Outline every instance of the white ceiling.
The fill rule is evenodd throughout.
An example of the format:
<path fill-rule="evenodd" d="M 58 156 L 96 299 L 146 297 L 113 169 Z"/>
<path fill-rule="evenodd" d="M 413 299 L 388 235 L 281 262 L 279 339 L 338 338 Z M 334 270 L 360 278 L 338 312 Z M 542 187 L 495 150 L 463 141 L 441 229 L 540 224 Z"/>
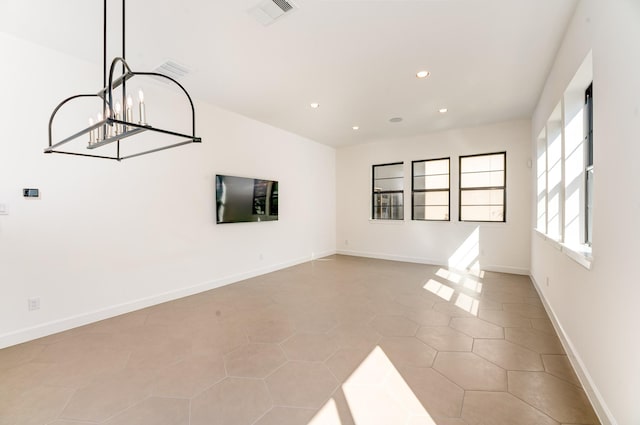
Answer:
<path fill-rule="evenodd" d="M 577 0 L 292 0 L 298 9 L 269 26 L 260 25 L 248 12 L 259 0 L 129 0 L 127 4 L 127 58 L 134 70 L 151 70 L 169 58 L 186 66 L 192 71 L 182 81 L 192 96 L 334 147 L 379 139 L 415 135 L 445 129 L 530 117 Z M 0 0 L 0 30 L 99 63 L 102 59 L 102 0 Z M 416 71 L 427 69 L 432 75 L 422 81 L 415 77 Z M 109 0 L 110 7 L 117 13 L 120 2 Z M 402 123 L 389 123 L 391 117 L 403 117 Z M 120 31 L 114 12 L 114 34 Z M 444 115 L 437 112 L 442 106 L 450 111 Z M 320 108 L 312 109 L 309 103 L 318 101 Z M 96 92 L 103 78 L 97 75 Z"/>

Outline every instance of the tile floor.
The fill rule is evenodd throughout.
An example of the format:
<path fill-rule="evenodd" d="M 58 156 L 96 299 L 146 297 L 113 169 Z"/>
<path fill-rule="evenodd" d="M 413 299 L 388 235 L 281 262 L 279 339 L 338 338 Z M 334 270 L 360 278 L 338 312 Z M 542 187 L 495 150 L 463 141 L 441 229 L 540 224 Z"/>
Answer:
<path fill-rule="evenodd" d="M 340 256 L 333 256 L 16 346 L 0 351 L 0 425 L 80 424 L 183 425 L 507 425 L 599 424 L 528 277 L 487 272 L 480 276 L 474 273 L 460 274 L 440 267 Z"/>

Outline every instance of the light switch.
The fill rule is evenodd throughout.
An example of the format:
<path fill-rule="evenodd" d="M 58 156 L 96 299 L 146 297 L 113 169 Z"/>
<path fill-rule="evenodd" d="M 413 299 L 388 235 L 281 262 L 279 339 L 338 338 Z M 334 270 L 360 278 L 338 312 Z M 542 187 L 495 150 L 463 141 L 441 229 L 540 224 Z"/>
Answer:
<path fill-rule="evenodd" d="M 0 215 L 7 215 L 9 214 L 8 210 L 8 206 L 9 205 L 0 203 Z"/>

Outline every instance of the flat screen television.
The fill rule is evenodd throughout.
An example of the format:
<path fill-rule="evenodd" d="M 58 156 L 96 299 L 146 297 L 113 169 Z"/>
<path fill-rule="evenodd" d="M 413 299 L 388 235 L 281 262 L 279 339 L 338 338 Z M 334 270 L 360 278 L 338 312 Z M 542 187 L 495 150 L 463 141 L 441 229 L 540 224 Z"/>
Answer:
<path fill-rule="evenodd" d="M 278 185 L 277 181 L 222 175 L 216 175 L 216 223 L 250 222 L 273 221 L 278 220 Z"/>

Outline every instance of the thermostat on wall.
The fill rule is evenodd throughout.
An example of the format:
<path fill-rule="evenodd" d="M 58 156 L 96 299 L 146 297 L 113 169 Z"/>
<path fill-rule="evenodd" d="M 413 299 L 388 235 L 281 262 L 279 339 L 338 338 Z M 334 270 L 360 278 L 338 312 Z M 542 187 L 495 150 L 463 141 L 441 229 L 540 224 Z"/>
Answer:
<path fill-rule="evenodd" d="M 23 189 L 23 196 L 27 198 L 39 198 L 39 189 L 28 188 L 24 188 L 26 189 Z"/>

